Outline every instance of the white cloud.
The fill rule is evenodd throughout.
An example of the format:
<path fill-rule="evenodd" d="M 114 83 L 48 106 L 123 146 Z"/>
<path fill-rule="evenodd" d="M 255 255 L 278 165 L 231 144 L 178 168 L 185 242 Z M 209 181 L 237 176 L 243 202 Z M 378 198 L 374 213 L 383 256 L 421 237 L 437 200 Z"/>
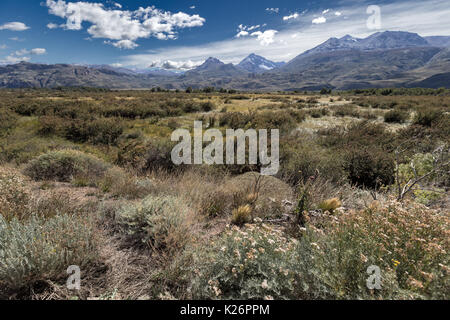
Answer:
<path fill-rule="evenodd" d="M 49 23 L 48 25 L 47 23 L 47 28 L 50 29 L 55 29 L 59 27 L 60 26 L 54 23 Z"/>
<path fill-rule="evenodd" d="M 193 5 L 189 8 L 193 10 L 194 9 L 196 9 L 196 7 L 197 6 Z"/>
<path fill-rule="evenodd" d="M 103 42 L 106 44 L 110 44 L 117 48 L 124 49 L 134 49 L 138 47 L 139 45 L 134 42 L 130 40 L 122 40 L 114 42 L 108 41 Z"/>
<path fill-rule="evenodd" d="M 44 48 L 35 48 L 30 51 L 30 54 L 35 55 L 43 55 L 47 53 L 46 49 Z"/>
<path fill-rule="evenodd" d="M 26 62 L 30 61 L 31 58 L 29 57 L 18 57 L 12 54 L 7 56 L 2 60 L 0 60 L 0 64 L 15 64 L 21 62 Z"/>
<path fill-rule="evenodd" d="M 243 30 L 239 32 L 236 36 L 236 38 L 244 37 L 249 35 L 249 32 L 245 31 L 243 31 Z"/>
<path fill-rule="evenodd" d="M 122 5 L 118 3 L 114 3 L 114 4 L 117 8 L 122 9 Z"/>
<path fill-rule="evenodd" d="M 42 55 L 47 53 L 46 49 L 42 48 L 35 48 L 30 50 L 24 49 L 19 50 L 12 53 L 7 56 L 2 60 L 0 58 L 0 64 L 15 64 L 23 61 L 27 62 L 31 60 L 30 56 L 35 55 Z"/>
<path fill-rule="evenodd" d="M 266 8 L 265 10 L 270 13 L 277 13 L 278 15 L 279 11 L 279 8 Z"/>
<path fill-rule="evenodd" d="M 30 50 L 24 49 L 19 50 L 13 53 L 13 55 L 20 57 L 20 56 L 31 55 L 42 55 L 47 53 L 46 49 L 42 48 L 35 48 Z"/>
<path fill-rule="evenodd" d="M 238 26 L 238 32 L 235 38 L 241 38 L 249 36 L 254 37 L 256 37 L 258 42 L 263 46 L 267 46 L 273 43 L 274 41 L 275 34 L 279 31 L 275 30 L 267 30 L 263 32 L 261 31 L 255 31 L 251 33 L 251 31 L 261 28 L 261 25 L 250 26 L 245 26 L 241 24 L 241 25 Z M 263 27 L 267 25 L 265 24 L 264 23 Z"/>
<path fill-rule="evenodd" d="M 330 12 L 330 9 L 327 9 L 323 11 L 322 14 L 324 15 Z"/>
<path fill-rule="evenodd" d="M 9 40 L 14 41 L 22 41 L 24 40 L 18 37 L 12 37 L 10 38 L 9 39 Z"/>
<path fill-rule="evenodd" d="M 49 13 L 67 20 L 63 27 L 68 30 L 82 30 L 84 21 L 92 25 L 86 30 L 92 38 L 102 38 L 110 40 L 106 42 L 120 48 L 132 49 L 137 47 L 136 40 L 143 38 L 147 38 L 154 37 L 161 40 L 173 39 L 177 39 L 177 30 L 179 29 L 203 26 L 206 20 L 198 15 L 190 15 L 182 12 L 174 13 L 157 9 L 153 6 L 145 8 L 141 7 L 137 10 L 133 11 L 122 10 L 105 8 L 103 4 L 99 3 L 81 2 L 67 2 L 63 0 L 46 0 L 46 4 L 49 9 Z"/>
<path fill-rule="evenodd" d="M 17 51 L 12 55 L 18 56 L 22 56 L 26 55 L 30 53 L 31 52 L 25 49 L 22 49 Z"/>
<path fill-rule="evenodd" d="M 3 50 L 7 48 L 7 46 L 5 45 L 0 45 L 0 50 Z"/>
<path fill-rule="evenodd" d="M 169 70 L 174 70 L 187 71 L 199 66 L 204 63 L 204 60 L 196 61 L 189 60 L 185 61 L 181 60 L 182 61 L 177 61 L 167 60 L 161 61 L 157 60 L 159 61 L 154 61 L 148 66 L 151 68 L 161 68 Z"/>
<path fill-rule="evenodd" d="M 114 63 L 109 66 L 117 68 L 123 67 L 123 64 L 119 63 Z"/>
<path fill-rule="evenodd" d="M 336 11 L 335 14 L 336 16 L 340 16 L 343 14 L 339 11 Z"/>
<path fill-rule="evenodd" d="M 247 26 L 240 24 L 238 27 L 238 32 L 236 36 L 235 36 L 236 38 L 245 37 L 250 35 L 250 31 L 251 31 L 255 30 L 261 27 L 260 25 L 251 26 Z"/>
<path fill-rule="evenodd" d="M 252 33 L 251 36 L 255 36 L 262 46 L 267 46 L 273 43 L 274 41 L 275 34 L 279 32 L 275 30 L 267 30 L 263 32 L 259 31 Z"/>
<path fill-rule="evenodd" d="M 10 22 L 2 25 L 0 25 L 0 30 L 20 31 L 24 31 L 30 29 L 27 25 L 21 22 Z"/>
<path fill-rule="evenodd" d="M 321 24 L 326 23 L 327 19 L 326 18 L 322 16 L 323 17 L 319 17 L 312 20 L 312 23 L 315 24 Z"/>
<path fill-rule="evenodd" d="M 287 21 L 292 19 L 296 19 L 300 16 L 299 15 L 298 13 L 294 13 L 294 14 L 288 16 L 284 16 L 283 19 L 283 21 Z"/>

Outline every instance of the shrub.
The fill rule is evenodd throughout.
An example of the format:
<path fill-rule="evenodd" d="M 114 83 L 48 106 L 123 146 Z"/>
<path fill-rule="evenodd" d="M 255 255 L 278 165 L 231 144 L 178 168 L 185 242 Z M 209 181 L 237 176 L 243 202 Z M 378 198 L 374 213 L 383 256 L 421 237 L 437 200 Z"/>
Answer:
<path fill-rule="evenodd" d="M 357 106 L 351 105 L 341 105 L 343 106 L 338 106 L 335 108 L 334 115 L 338 117 L 347 117 L 345 116 L 351 117 L 360 118 L 360 113 L 356 107 Z"/>
<path fill-rule="evenodd" d="M 343 161 L 341 156 L 338 152 L 332 153 L 328 150 L 312 142 L 307 141 L 303 139 L 297 139 L 291 138 L 281 141 L 280 150 L 280 169 L 278 176 L 292 185 L 297 185 L 299 182 L 304 181 L 315 175 L 316 170 L 320 171 L 322 177 L 335 182 L 341 181 L 345 174 L 343 167 Z"/>
<path fill-rule="evenodd" d="M 265 225 L 259 226 L 250 225 L 242 230 L 236 227 L 229 229 L 216 241 L 212 243 L 210 247 L 202 247 L 194 251 L 194 263 L 190 271 L 194 276 L 192 280 L 192 292 L 194 299 L 258 300 L 267 299 L 285 299 L 294 298 L 293 292 L 295 273 L 292 267 L 295 256 L 295 241 L 286 239 L 279 230 L 273 229 Z"/>
<path fill-rule="evenodd" d="M 375 203 L 364 210 L 348 212 L 326 223 L 323 231 L 309 226 L 298 246 L 300 259 L 295 270 L 299 273 L 299 282 L 303 288 L 303 298 L 348 299 L 448 299 L 449 271 L 447 249 L 449 244 L 448 231 L 450 219 L 447 213 L 435 211 L 412 202 L 400 203 L 391 200 L 385 206 Z M 382 290 L 368 290 L 366 283 L 368 276 L 366 270 L 372 265 L 380 267 L 382 274 Z"/>
<path fill-rule="evenodd" d="M 384 116 L 384 121 L 387 123 L 405 123 L 408 119 L 409 117 L 409 113 L 395 109 L 395 110 L 388 111 Z"/>
<path fill-rule="evenodd" d="M 71 150 L 62 150 L 49 152 L 29 162 L 25 169 L 25 173 L 33 179 L 38 181 L 41 180 L 54 180 L 62 182 L 70 182 L 73 178 L 82 177 L 89 178 L 91 181 L 102 176 L 110 166 L 101 160 L 91 155 L 79 151 Z"/>
<path fill-rule="evenodd" d="M 288 133 L 296 127 L 297 122 L 302 122 L 305 118 L 304 112 L 286 111 L 279 111 L 277 112 L 265 111 L 255 114 L 251 122 L 251 127 L 255 129 L 279 129 L 283 133 Z"/>
<path fill-rule="evenodd" d="M 14 127 L 14 126 L 18 119 L 17 115 L 11 111 L 2 107 L 1 109 L 0 107 L 0 136 L 8 130 Z"/>
<path fill-rule="evenodd" d="M 43 136 L 53 135 L 54 134 L 60 133 L 61 129 L 62 122 L 65 122 L 62 119 L 54 116 L 43 116 L 39 118 L 38 133 Z"/>
<path fill-rule="evenodd" d="M 202 214 L 208 217 L 214 218 L 222 215 L 226 213 L 231 205 L 232 205 L 233 201 L 233 194 L 225 190 L 219 188 L 211 190 L 207 190 L 202 194 L 202 198 L 200 200 L 200 207 L 199 209 Z"/>
<path fill-rule="evenodd" d="M 116 217 L 116 221 L 121 230 L 137 242 L 158 249 L 164 249 L 170 252 L 176 250 L 183 248 L 187 242 L 189 237 L 189 208 L 185 205 L 181 199 L 171 196 L 149 196 L 140 203 L 133 205 L 127 205 L 121 208 Z"/>
<path fill-rule="evenodd" d="M 200 109 L 205 112 L 209 112 L 215 109 L 215 107 L 214 103 L 213 103 L 209 101 L 207 102 L 205 102 L 201 104 Z"/>
<path fill-rule="evenodd" d="M 312 118 L 320 118 L 324 116 L 328 116 L 330 113 L 329 109 L 325 108 L 316 109 L 318 108 L 314 109 L 312 109 L 308 111 L 308 112 Z"/>
<path fill-rule="evenodd" d="M 10 290 L 16 290 L 26 286 L 30 286 L 39 281 L 51 280 L 56 281 L 67 277 L 66 271 L 69 266 L 76 265 L 81 268 L 96 260 L 97 254 L 95 232 L 92 222 L 87 217 L 66 215 L 56 216 L 47 220 L 34 216 L 27 220 L 21 222 L 15 219 L 8 222 L 0 215 L 0 266 L 0 287 L 5 287 Z"/>
<path fill-rule="evenodd" d="M 133 168 L 141 172 L 163 170 L 171 172 L 179 168 L 181 169 L 184 167 L 174 165 L 171 159 L 171 153 L 175 143 L 165 139 L 158 139 L 160 140 L 142 141 L 133 141 L 122 147 L 120 149 L 118 154 L 117 163 L 119 165 Z"/>
<path fill-rule="evenodd" d="M 114 119 L 103 118 L 90 121 L 80 120 L 75 120 L 68 123 L 64 134 L 66 139 L 76 142 L 89 142 L 95 144 L 99 144 L 114 145 L 122 134 L 124 129 L 123 125 L 120 120 Z"/>
<path fill-rule="evenodd" d="M 11 168 L 0 167 L 0 216 L 3 215 L 4 219 L 8 221 L 15 217 L 20 218 L 26 215 L 26 209 L 30 196 L 30 190 L 26 184 L 25 178 L 18 172 Z"/>
<path fill-rule="evenodd" d="M 349 180 L 354 184 L 365 187 L 375 189 L 392 184 L 394 180 L 395 165 L 394 164 L 393 156 L 376 147 L 372 146 L 370 148 L 364 147 L 356 147 L 347 151 L 345 157 L 344 168 L 348 175 Z"/>
<path fill-rule="evenodd" d="M 417 112 L 414 119 L 414 124 L 417 124 L 423 126 L 430 127 L 438 121 L 442 115 L 442 112 L 439 111 L 434 109 L 429 109 L 431 110 L 421 110 L 417 111 Z"/>
<path fill-rule="evenodd" d="M 225 113 L 220 115 L 219 120 L 219 125 L 223 127 L 226 127 L 232 129 L 238 129 L 245 128 L 247 124 L 251 121 L 251 117 L 250 115 L 236 112 L 231 112 L 229 113 Z"/>
<path fill-rule="evenodd" d="M 150 180 L 146 179 L 139 179 L 122 169 L 117 167 L 113 167 L 106 171 L 104 176 L 99 180 L 98 185 L 101 190 L 110 194 L 115 197 L 122 197 L 128 199 L 134 199 L 142 197 L 149 194 L 150 192 L 154 190 L 154 185 Z"/>

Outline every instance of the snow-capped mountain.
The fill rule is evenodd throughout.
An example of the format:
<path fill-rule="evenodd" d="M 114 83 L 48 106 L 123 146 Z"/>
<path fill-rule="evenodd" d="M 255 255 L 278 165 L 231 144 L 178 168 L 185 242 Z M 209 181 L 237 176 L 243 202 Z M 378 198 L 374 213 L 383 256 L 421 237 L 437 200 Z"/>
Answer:
<path fill-rule="evenodd" d="M 339 39 L 337 38 L 331 38 L 320 45 L 302 54 L 303 55 L 308 55 L 346 50 L 358 50 L 362 51 L 379 50 L 385 50 L 401 48 L 424 47 L 430 46 L 429 44 L 425 39 L 414 33 L 395 31 L 385 31 L 376 33 L 364 39 L 357 38 L 347 35 Z"/>
<path fill-rule="evenodd" d="M 250 54 L 250 55 L 240 62 L 237 66 L 239 68 L 252 73 L 261 73 L 276 69 L 284 65 L 286 63 L 282 62 L 279 62 L 279 63 L 271 61 L 261 56 L 259 56 L 255 54 Z"/>

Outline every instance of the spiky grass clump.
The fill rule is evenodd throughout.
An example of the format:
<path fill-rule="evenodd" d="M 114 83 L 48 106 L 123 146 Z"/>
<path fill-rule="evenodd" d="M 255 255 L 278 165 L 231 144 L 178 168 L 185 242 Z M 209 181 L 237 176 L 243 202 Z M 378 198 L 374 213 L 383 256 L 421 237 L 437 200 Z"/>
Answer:
<path fill-rule="evenodd" d="M 319 208 L 326 212 L 333 213 L 339 208 L 342 207 L 342 202 L 337 198 L 334 198 L 323 201 L 324 202 L 320 203 Z"/>
<path fill-rule="evenodd" d="M 247 223 L 250 223 L 252 219 L 252 209 L 250 205 L 245 205 L 233 210 L 232 215 L 232 223 L 236 225 L 241 226 Z"/>

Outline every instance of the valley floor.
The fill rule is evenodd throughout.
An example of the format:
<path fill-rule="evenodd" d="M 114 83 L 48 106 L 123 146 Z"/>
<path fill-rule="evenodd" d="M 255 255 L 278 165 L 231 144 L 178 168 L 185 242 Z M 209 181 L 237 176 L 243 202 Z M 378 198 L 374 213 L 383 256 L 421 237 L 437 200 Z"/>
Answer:
<path fill-rule="evenodd" d="M 90 300 L 163 299 L 449 299 L 450 277 L 450 195 L 449 191 L 450 93 L 445 90 L 372 90 L 318 94 L 314 93 L 255 93 L 112 91 L 89 89 L 59 90 L 0 90 L 0 272 L 0 299 L 86 299 Z M 170 157 L 175 143 L 169 140 L 173 131 L 182 127 L 192 132 L 194 121 L 202 121 L 205 128 L 228 129 L 280 129 L 280 170 L 276 176 L 260 176 L 261 165 L 174 165 Z M 67 288 L 68 266 L 79 266 L 81 273 L 81 284 L 78 291 Z M 368 269 L 371 265 L 380 269 L 381 289 L 368 286 Z"/>

